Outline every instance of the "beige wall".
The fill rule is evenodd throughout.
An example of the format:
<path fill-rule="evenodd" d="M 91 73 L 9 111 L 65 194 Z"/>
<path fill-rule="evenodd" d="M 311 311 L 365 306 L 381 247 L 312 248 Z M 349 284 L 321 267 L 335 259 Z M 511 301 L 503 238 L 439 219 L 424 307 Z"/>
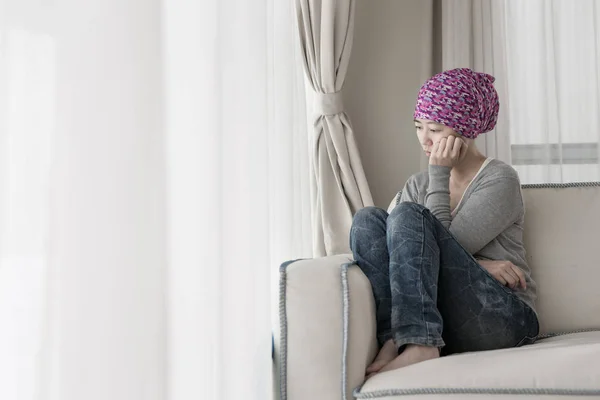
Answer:
<path fill-rule="evenodd" d="M 416 96 L 421 83 L 431 76 L 432 68 L 432 0 L 357 0 L 356 8 L 354 41 L 350 65 L 344 89 L 344 101 L 353 125 L 367 178 L 376 205 L 385 208 L 409 176 L 424 167 L 424 158 L 417 141 L 412 118 Z"/>

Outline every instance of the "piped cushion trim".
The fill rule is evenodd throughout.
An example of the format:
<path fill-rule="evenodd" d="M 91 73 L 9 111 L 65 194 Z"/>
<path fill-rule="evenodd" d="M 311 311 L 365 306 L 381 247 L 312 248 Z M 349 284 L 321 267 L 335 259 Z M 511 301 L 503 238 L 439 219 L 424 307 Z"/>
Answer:
<path fill-rule="evenodd" d="M 348 263 L 343 264 L 341 268 L 342 297 L 343 301 L 343 326 L 342 349 L 342 393 L 342 400 L 347 400 L 347 362 L 348 342 L 349 320 L 349 314 L 350 304 L 349 295 L 348 272 L 349 267 L 356 264 L 356 260 Z"/>
<path fill-rule="evenodd" d="M 293 260 L 283 263 L 280 267 L 279 299 L 280 336 L 280 360 L 279 358 L 280 366 L 280 400 L 287 400 L 287 324 L 286 301 L 286 268 L 290 265 L 299 260 Z"/>
<path fill-rule="evenodd" d="M 561 189 L 566 188 L 589 187 L 600 187 L 600 182 L 576 182 L 572 183 L 554 183 L 532 184 L 523 184 L 521 189 L 542 189 L 548 188 Z"/>
<path fill-rule="evenodd" d="M 542 395 L 569 396 L 600 396 L 600 389 L 578 390 L 580 389 L 555 389 L 533 388 L 434 388 L 396 389 L 385 390 L 369 392 L 361 392 L 359 387 L 354 392 L 354 396 L 358 399 L 367 399 L 384 398 L 392 396 L 436 395 L 476 394 L 493 395 L 525 395 L 538 396 Z"/>

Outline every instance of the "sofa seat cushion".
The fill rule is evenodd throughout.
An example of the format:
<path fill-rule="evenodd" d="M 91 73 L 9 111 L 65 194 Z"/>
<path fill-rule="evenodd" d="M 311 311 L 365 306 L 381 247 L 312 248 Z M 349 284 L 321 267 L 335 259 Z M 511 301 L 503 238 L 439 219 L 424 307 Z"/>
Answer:
<path fill-rule="evenodd" d="M 493 393 L 510 399 L 523 396 L 561 394 L 568 396 L 595 395 L 600 396 L 600 332 L 595 331 L 558 336 L 540 340 L 534 344 L 518 348 L 459 354 L 417 364 L 404 368 L 375 375 L 355 392 L 357 398 L 405 399 L 413 397 L 423 399 L 426 392 L 437 397 L 447 393 L 450 398 L 462 394 L 470 393 L 488 398 Z M 470 400 L 480 396 L 469 396 Z"/>

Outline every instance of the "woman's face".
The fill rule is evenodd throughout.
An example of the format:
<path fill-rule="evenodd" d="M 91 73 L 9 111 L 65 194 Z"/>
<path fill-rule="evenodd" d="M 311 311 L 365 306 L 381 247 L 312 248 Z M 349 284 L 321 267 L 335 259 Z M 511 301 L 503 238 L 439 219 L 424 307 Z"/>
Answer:
<path fill-rule="evenodd" d="M 451 136 L 461 137 L 452 128 L 430 120 L 420 119 L 416 119 L 414 120 L 418 138 L 422 148 L 426 155 L 429 157 L 434 143 L 435 143 L 444 138 Z"/>

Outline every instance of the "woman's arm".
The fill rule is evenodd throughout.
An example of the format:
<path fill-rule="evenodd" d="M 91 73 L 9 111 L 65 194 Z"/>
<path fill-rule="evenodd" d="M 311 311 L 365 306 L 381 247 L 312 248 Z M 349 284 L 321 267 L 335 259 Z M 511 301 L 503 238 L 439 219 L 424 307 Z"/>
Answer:
<path fill-rule="evenodd" d="M 519 181 L 516 172 L 509 167 L 481 181 L 470 196 L 465 199 L 460 211 L 453 219 L 450 213 L 450 205 L 449 182 L 450 169 L 445 167 L 430 166 L 430 182 L 426 200 L 426 206 L 455 237 L 462 246 L 472 254 L 476 253 L 516 221 L 524 211 Z"/>
<path fill-rule="evenodd" d="M 440 222 L 448 229 L 449 229 L 452 220 L 450 202 L 450 193 L 449 184 L 451 168 L 449 167 L 437 165 L 429 165 L 429 183 L 426 195 L 425 196 L 425 205 Z"/>
<path fill-rule="evenodd" d="M 399 204 L 403 202 L 413 202 L 418 203 L 418 191 L 415 182 L 415 176 L 413 175 L 405 184 L 402 190 L 394 197 L 387 210 L 388 214 Z"/>

